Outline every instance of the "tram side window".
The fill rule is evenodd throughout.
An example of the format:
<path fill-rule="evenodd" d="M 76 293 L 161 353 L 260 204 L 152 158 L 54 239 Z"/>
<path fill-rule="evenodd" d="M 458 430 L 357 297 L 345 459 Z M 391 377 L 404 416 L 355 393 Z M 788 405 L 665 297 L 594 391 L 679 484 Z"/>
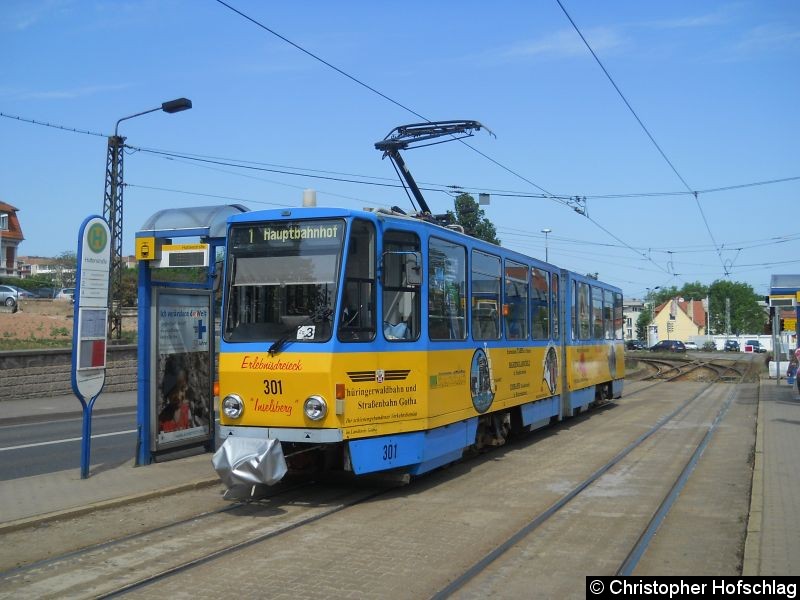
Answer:
<path fill-rule="evenodd" d="M 383 328 L 386 339 L 392 341 L 418 340 L 420 331 L 420 290 L 418 284 L 408 281 L 408 276 L 412 269 L 421 269 L 422 265 L 419 262 L 420 242 L 417 235 L 411 232 L 389 231 L 384 234 L 383 265 Z"/>
<path fill-rule="evenodd" d="M 548 272 L 538 268 L 534 267 L 530 270 L 531 287 L 531 311 L 532 333 L 533 339 L 541 340 L 548 339 L 549 335 L 549 322 L 550 318 L 549 301 L 549 297 Z"/>
<path fill-rule="evenodd" d="M 338 334 L 338 339 L 342 341 L 369 341 L 374 339 L 376 327 L 375 310 L 375 232 L 372 223 L 356 219 L 353 223 L 348 250 Z"/>
<path fill-rule="evenodd" d="M 500 320 L 498 308 L 500 304 L 500 285 L 501 277 L 500 258 L 476 250 L 472 251 L 472 268 L 471 272 L 472 282 L 472 334 L 474 340 L 495 340 L 500 338 Z"/>
<path fill-rule="evenodd" d="M 590 286 L 586 283 L 578 282 L 574 282 L 573 307 L 573 338 L 586 340 L 590 339 Z"/>
<path fill-rule="evenodd" d="M 610 290 L 603 290 L 603 311 L 604 333 L 604 339 L 609 340 L 614 340 L 614 305 L 613 292 Z"/>
<path fill-rule="evenodd" d="M 624 325 L 623 298 L 622 294 L 618 292 L 614 292 L 614 307 L 615 339 L 622 340 L 624 331 L 623 329 Z"/>
<path fill-rule="evenodd" d="M 466 307 L 466 249 L 462 246 L 432 237 L 429 242 L 428 273 L 428 332 L 431 340 L 463 340 L 466 336 L 465 311 Z"/>
<path fill-rule="evenodd" d="M 526 339 L 528 335 L 528 297 L 527 266 L 508 260 L 505 264 L 505 301 L 503 308 L 506 332 L 506 338 L 511 340 L 518 339 Z"/>
<path fill-rule="evenodd" d="M 551 303 L 552 309 L 551 318 L 553 325 L 552 329 L 553 329 L 552 335 L 554 339 L 558 340 L 560 335 L 559 308 L 559 280 L 558 275 L 554 273 L 551 278 Z"/>
<path fill-rule="evenodd" d="M 604 334 L 603 319 L 603 290 L 595 286 L 591 286 L 592 314 L 591 312 L 592 324 L 592 333 L 591 338 L 596 339 L 603 339 Z"/>

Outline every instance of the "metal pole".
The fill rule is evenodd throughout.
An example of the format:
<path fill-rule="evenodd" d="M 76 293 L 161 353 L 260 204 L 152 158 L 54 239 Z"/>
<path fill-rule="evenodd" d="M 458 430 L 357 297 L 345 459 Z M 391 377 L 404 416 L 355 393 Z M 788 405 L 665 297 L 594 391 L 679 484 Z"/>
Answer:
<path fill-rule="evenodd" d="M 549 262 L 549 257 L 548 236 L 549 234 L 552 230 L 549 228 L 545 228 L 540 231 L 545 234 L 545 258 L 546 262 Z"/>
<path fill-rule="evenodd" d="M 90 465 L 91 435 L 92 425 L 91 419 L 93 406 L 97 396 L 95 396 L 87 403 L 83 398 L 79 398 L 82 404 L 83 408 L 82 441 L 81 448 L 81 478 L 86 479 L 89 477 Z"/>
<path fill-rule="evenodd" d="M 777 385 L 780 385 L 781 374 L 780 365 L 781 344 L 780 339 L 780 308 L 775 307 L 772 322 L 773 350 L 773 354 L 776 364 L 776 381 Z"/>
<path fill-rule="evenodd" d="M 121 339 L 121 301 L 120 296 L 122 280 L 122 249 L 123 227 L 123 175 L 124 137 L 114 135 L 108 138 L 108 145 L 103 216 L 109 225 L 111 236 L 110 242 L 111 248 L 109 279 L 108 313 L 109 317 L 108 335 L 109 339 Z"/>

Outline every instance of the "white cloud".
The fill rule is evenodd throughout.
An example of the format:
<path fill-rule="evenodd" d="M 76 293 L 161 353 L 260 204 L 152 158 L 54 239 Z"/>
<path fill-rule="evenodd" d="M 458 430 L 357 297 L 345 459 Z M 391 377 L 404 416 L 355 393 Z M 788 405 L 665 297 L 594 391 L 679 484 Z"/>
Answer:
<path fill-rule="evenodd" d="M 493 62 L 510 62 L 532 58 L 560 58 L 580 56 L 584 56 L 587 50 L 583 42 L 573 29 L 565 29 L 549 35 L 529 41 L 524 41 L 505 47 L 493 50 L 484 55 L 484 59 Z M 616 30 L 601 27 L 585 30 L 583 34 L 594 51 L 600 54 L 606 54 L 623 46 L 625 41 Z"/>
<path fill-rule="evenodd" d="M 16 95 L 21 99 L 26 100 L 74 99 L 81 98 L 109 92 L 114 92 L 130 88 L 134 84 L 115 84 L 111 85 L 102 85 L 86 86 L 70 89 L 20 92 Z"/>
<path fill-rule="evenodd" d="M 0 29 L 8 30 L 23 31 L 33 27 L 43 20 L 55 14 L 59 14 L 70 10 L 75 0 L 44 0 L 36 2 L 24 0 L 15 6 L 4 5 L 4 12 L 0 15 Z"/>
<path fill-rule="evenodd" d="M 792 29 L 783 25 L 760 25 L 746 32 L 741 40 L 736 46 L 736 50 L 743 53 L 748 54 L 766 51 L 773 51 L 791 45 L 796 45 L 800 37 L 800 30 Z"/>
<path fill-rule="evenodd" d="M 724 24 L 730 21 L 729 11 L 723 8 L 721 10 L 703 15 L 694 16 L 690 16 L 674 19 L 667 19 L 648 22 L 642 25 L 660 29 L 683 29 L 715 26 Z"/>

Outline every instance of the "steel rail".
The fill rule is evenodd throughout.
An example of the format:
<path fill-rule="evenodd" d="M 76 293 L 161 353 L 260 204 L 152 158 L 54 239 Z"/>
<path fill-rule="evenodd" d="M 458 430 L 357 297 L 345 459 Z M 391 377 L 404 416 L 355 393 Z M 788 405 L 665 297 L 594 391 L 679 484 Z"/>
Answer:
<path fill-rule="evenodd" d="M 434 600 L 440 600 L 448 598 L 458 591 L 466 584 L 484 571 L 494 562 L 553 516 L 571 501 L 637 448 L 708 391 L 715 383 L 709 383 L 670 413 L 659 420 L 647 431 L 637 438 L 579 484 L 544 511 L 530 521 L 505 541 L 492 550 L 446 586 L 430 597 Z"/>

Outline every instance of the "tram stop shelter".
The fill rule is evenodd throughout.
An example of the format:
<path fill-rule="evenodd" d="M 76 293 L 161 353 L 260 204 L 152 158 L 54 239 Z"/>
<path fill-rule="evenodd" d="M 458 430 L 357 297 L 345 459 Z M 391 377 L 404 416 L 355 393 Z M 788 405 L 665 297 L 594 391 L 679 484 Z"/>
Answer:
<path fill-rule="evenodd" d="M 798 326 L 800 318 L 800 274 L 788 274 L 784 275 L 771 275 L 770 292 L 767 299 L 775 322 L 779 318 L 782 323 L 781 331 L 794 334 L 796 343 L 800 340 Z"/>
<path fill-rule="evenodd" d="M 235 204 L 161 210 L 149 217 L 135 237 L 138 266 L 138 345 L 136 466 L 145 465 L 157 460 L 160 455 L 203 445 L 209 452 L 214 450 L 215 427 L 213 386 L 216 370 L 216 318 L 219 313 L 217 253 L 224 252 L 227 217 L 249 211 L 245 206 Z"/>

